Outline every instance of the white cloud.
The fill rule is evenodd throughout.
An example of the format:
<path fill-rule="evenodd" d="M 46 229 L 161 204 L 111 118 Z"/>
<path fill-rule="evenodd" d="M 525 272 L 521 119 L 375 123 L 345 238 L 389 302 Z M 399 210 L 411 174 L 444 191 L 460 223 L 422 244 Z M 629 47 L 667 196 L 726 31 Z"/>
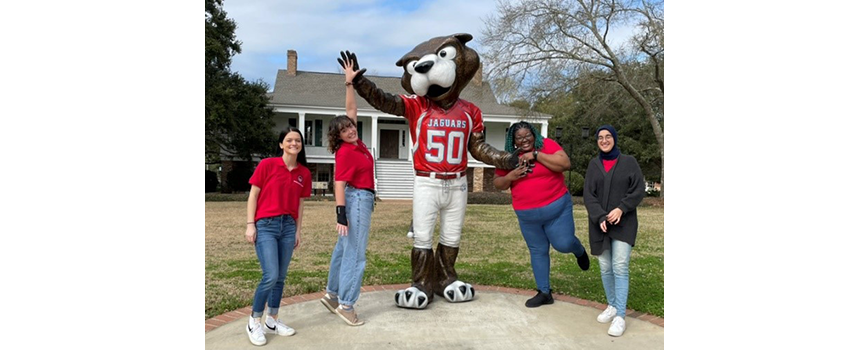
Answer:
<path fill-rule="evenodd" d="M 242 53 L 234 57 L 231 68 L 250 80 L 261 79 L 272 85 L 278 69 L 286 69 L 286 52 L 290 49 L 298 51 L 298 70 L 338 73 L 337 57 L 342 49 L 357 53 L 362 68 L 367 68 L 370 75 L 401 76 L 402 69 L 394 65 L 397 60 L 416 45 L 433 37 L 461 32 L 473 34 L 474 40 L 468 44 L 480 52 L 477 40 L 481 39 L 484 18 L 495 12 L 495 2 L 488 0 L 481 0 L 458 2 L 450 0 L 439 0 L 418 5 L 414 3 L 395 5 L 386 2 L 368 0 L 356 1 L 319 1 L 284 3 L 275 3 L 258 0 L 225 0 L 224 7 L 230 17 L 237 22 L 236 36 L 242 43 Z M 405 6 L 421 6 L 413 11 L 405 10 Z"/>
<path fill-rule="evenodd" d="M 441 0 L 426 2 L 399 0 L 356 0 L 348 1 L 326 0 L 275 2 L 265 0 L 224 0 L 224 9 L 237 23 L 236 38 L 242 42 L 242 53 L 234 57 L 231 68 L 250 80 L 261 79 L 272 86 L 278 69 L 287 69 L 287 50 L 296 50 L 298 54 L 298 70 L 321 72 L 341 72 L 336 59 L 342 49 L 357 53 L 362 68 L 366 68 L 369 75 L 400 76 L 404 70 L 394 65 L 396 61 L 418 44 L 433 37 L 461 33 L 473 34 L 473 40 L 467 44 L 483 55 L 481 43 L 485 18 L 497 15 L 495 0 L 475 0 L 467 1 Z M 627 40 L 631 33 L 626 28 L 617 28 L 611 35 L 615 42 Z"/>

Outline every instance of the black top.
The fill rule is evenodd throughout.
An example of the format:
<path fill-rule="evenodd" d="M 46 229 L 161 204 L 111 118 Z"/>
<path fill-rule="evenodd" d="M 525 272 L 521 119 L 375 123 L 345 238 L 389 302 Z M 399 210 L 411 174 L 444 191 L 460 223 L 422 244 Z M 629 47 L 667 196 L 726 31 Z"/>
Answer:
<path fill-rule="evenodd" d="M 637 207 L 645 195 L 645 182 L 640 168 L 635 158 L 629 155 L 621 154 L 612 169 L 606 173 L 601 160 L 597 157 L 592 158 L 587 168 L 584 187 L 584 202 L 588 213 L 589 229 L 589 240 L 591 248 L 591 254 L 597 256 L 606 250 L 610 248 L 610 239 L 616 239 L 634 246 L 638 227 Z M 599 226 L 609 212 L 616 208 L 620 208 L 623 212 L 620 221 L 617 225 L 607 224 L 607 233 L 602 232 Z"/>

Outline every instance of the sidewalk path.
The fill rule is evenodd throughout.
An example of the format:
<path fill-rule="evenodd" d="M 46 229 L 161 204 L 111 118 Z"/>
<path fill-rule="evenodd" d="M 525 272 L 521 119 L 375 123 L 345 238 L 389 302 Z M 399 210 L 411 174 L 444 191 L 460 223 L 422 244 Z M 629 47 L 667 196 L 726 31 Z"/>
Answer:
<path fill-rule="evenodd" d="M 396 307 L 393 301 L 395 290 L 407 288 L 408 284 L 363 287 L 363 292 L 355 307 L 360 317 L 367 323 L 359 327 L 351 327 L 319 303 L 322 293 L 315 293 L 283 299 L 280 311 L 282 321 L 298 332 L 290 337 L 268 335 L 266 347 L 308 349 L 608 349 L 664 349 L 664 319 L 630 310 L 626 318 L 627 329 L 622 337 L 607 336 L 608 324 L 597 323 L 596 317 L 606 305 L 562 295 L 555 295 L 556 303 L 535 308 L 526 308 L 523 302 L 537 292 L 503 287 L 476 286 L 476 298 L 471 302 L 452 304 L 437 296 L 425 310 L 412 310 Z M 247 307 L 205 320 L 206 333 L 205 337 L 206 349 L 256 349 L 248 340 L 245 328 L 251 307 Z"/>

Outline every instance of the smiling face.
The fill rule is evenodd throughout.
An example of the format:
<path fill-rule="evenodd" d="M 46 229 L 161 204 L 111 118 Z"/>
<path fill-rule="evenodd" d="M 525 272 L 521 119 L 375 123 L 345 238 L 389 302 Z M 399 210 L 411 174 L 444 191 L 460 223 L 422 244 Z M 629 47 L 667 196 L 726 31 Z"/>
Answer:
<path fill-rule="evenodd" d="M 523 152 L 528 152 L 532 151 L 534 147 L 535 139 L 534 134 L 529 129 L 523 128 L 518 128 L 514 133 L 514 142 L 515 146 Z"/>
<path fill-rule="evenodd" d="M 597 143 L 599 148 L 603 153 L 607 153 L 611 151 L 615 145 L 614 139 L 610 131 L 604 129 L 600 130 L 597 136 Z"/>
<path fill-rule="evenodd" d="M 353 122 L 349 121 L 350 122 L 340 125 L 339 130 L 340 139 L 344 142 L 352 144 L 357 144 L 358 138 L 357 129 Z"/>
<path fill-rule="evenodd" d="M 298 155 L 302 148 L 302 141 L 301 137 L 299 133 L 295 131 L 291 131 L 285 135 L 283 141 L 279 145 L 285 154 L 288 154 L 294 156 Z"/>

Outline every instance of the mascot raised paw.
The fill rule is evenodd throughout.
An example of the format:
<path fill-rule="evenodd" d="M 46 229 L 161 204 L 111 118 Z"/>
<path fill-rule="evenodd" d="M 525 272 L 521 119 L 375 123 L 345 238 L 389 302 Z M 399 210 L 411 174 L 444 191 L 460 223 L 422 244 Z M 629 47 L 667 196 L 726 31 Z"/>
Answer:
<path fill-rule="evenodd" d="M 386 113 L 404 117 L 408 121 L 413 151 L 414 180 L 412 237 L 414 242 L 411 254 L 412 283 L 410 288 L 398 291 L 395 296 L 396 305 L 403 308 L 422 309 L 432 302 L 435 293 L 451 302 L 473 301 L 475 292 L 471 284 L 459 281 L 454 267 L 458 255 L 467 200 L 467 154 L 484 163 L 503 169 L 514 169 L 517 163 L 517 156 L 497 149 L 484 142 L 482 111 L 471 102 L 459 98 L 461 92 L 471 80 L 480 66 L 479 54 L 465 44 L 473 39 L 470 34 L 461 33 L 447 36 L 436 37 L 419 44 L 397 61 L 396 65 L 403 68 L 402 87 L 411 95 L 395 95 L 384 92 L 362 74 L 355 55 L 351 54 L 358 73 L 352 82 L 356 92 L 375 108 Z M 442 222 L 439 243 L 434 250 L 432 237 L 438 216 Z"/>

